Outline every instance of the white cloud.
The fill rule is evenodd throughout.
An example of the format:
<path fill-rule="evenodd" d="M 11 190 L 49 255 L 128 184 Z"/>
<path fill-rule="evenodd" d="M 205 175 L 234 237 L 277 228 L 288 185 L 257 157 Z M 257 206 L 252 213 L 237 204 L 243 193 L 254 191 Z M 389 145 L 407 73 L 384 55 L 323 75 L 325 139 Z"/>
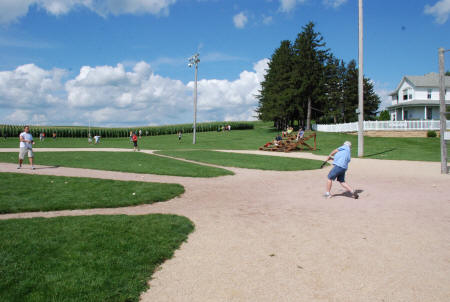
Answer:
<path fill-rule="evenodd" d="M 33 0 L 4 0 L 0 1 L 0 23 L 4 24 L 7 23 L 11 22 L 15 20 L 19 17 L 26 15 L 28 11 L 28 7 L 34 2 L 36 1 Z"/>
<path fill-rule="evenodd" d="M 62 79 L 67 73 L 63 70 L 59 69 L 47 70 L 42 69 L 33 64 L 28 64 L 17 67 L 14 71 L 4 71 L 0 72 L 0 103 L 1 107 L 8 108 L 14 107 L 24 109 L 33 109 L 42 106 L 48 106 L 60 102 L 61 92 L 63 90 Z"/>
<path fill-rule="evenodd" d="M 239 78 L 233 81 L 223 80 L 201 80 L 198 84 L 199 98 L 198 96 L 199 117 L 208 120 L 242 119 L 247 120 L 251 119 L 256 115 L 255 110 L 258 103 L 256 96 L 259 92 L 260 88 L 260 84 L 263 79 L 268 67 L 268 59 L 262 59 L 253 66 L 254 71 L 242 71 Z M 188 85 L 191 89 L 195 83 L 191 82 Z"/>
<path fill-rule="evenodd" d="M 323 2 L 326 6 L 330 7 L 337 8 L 346 3 L 349 0 L 323 0 Z"/>
<path fill-rule="evenodd" d="M 21 17 L 25 16 L 28 12 L 30 6 L 35 5 L 39 8 L 46 10 L 49 14 L 58 15 L 66 14 L 78 7 L 84 7 L 93 11 L 102 16 L 126 14 L 143 14 L 168 15 L 170 6 L 174 4 L 178 0 L 91 0 L 2 0 L 0 3 L 0 23 L 8 23 L 16 20 Z"/>
<path fill-rule="evenodd" d="M 445 24 L 448 19 L 450 12 L 450 0 L 441 0 L 436 3 L 434 6 L 426 5 L 424 10 L 425 14 L 433 15 L 435 17 L 435 21 L 440 24 Z"/>
<path fill-rule="evenodd" d="M 147 62 L 138 62 L 130 69 L 121 64 L 113 66 L 82 67 L 77 76 L 63 83 L 62 78 L 66 73 L 62 70 L 44 70 L 32 64 L 20 66 L 12 71 L 0 72 L 0 118 L 6 122 L 76 125 L 86 125 L 88 121 L 97 126 L 116 126 L 187 123 L 192 121 L 193 83 L 184 84 L 178 80 L 162 77 L 154 73 Z M 246 120 L 253 119 L 258 102 L 255 96 L 260 89 L 260 84 L 266 72 L 268 60 L 264 59 L 254 64 L 253 71 L 244 71 L 233 81 L 225 80 L 203 79 L 198 82 L 198 121 L 225 120 Z"/>
<path fill-rule="evenodd" d="M 392 101 L 390 95 L 389 95 L 393 90 L 394 89 L 389 89 L 389 84 L 387 83 L 382 83 L 374 81 L 373 81 L 375 93 L 380 97 L 381 102 L 379 106 L 379 111 L 385 110 L 387 107 L 392 105 Z"/>
<path fill-rule="evenodd" d="M 268 25 L 272 24 L 273 22 L 273 17 L 271 16 L 264 16 L 263 14 L 263 24 Z"/>
<path fill-rule="evenodd" d="M 235 27 L 240 29 L 244 28 L 248 21 L 248 19 L 244 12 L 240 12 L 240 13 L 234 16 L 233 19 L 233 20 Z"/>
<path fill-rule="evenodd" d="M 279 0 L 280 2 L 280 6 L 279 10 L 282 12 L 288 13 L 294 10 L 297 5 L 298 4 L 302 4 L 306 2 L 306 0 Z"/>

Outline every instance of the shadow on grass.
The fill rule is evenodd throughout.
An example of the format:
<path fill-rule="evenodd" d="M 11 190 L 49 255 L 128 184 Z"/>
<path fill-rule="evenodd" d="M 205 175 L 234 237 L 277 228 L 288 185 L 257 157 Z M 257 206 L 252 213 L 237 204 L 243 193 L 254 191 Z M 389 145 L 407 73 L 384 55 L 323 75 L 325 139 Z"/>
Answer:
<path fill-rule="evenodd" d="M 339 194 L 333 194 L 333 197 L 341 196 L 344 197 L 352 198 L 352 199 L 354 198 L 352 193 L 351 193 L 347 191 L 344 192 Z M 364 190 L 358 189 L 354 191 L 359 195 L 363 192 L 364 192 Z"/>
<path fill-rule="evenodd" d="M 376 153 L 365 155 L 367 156 L 363 156 L 366 157 L 364 158 L 371 157 L 384 154 L 388 153 L 392 151 L 396 150 L 396 148 L 391 148 L 393 149 L 390 149 Z"/>

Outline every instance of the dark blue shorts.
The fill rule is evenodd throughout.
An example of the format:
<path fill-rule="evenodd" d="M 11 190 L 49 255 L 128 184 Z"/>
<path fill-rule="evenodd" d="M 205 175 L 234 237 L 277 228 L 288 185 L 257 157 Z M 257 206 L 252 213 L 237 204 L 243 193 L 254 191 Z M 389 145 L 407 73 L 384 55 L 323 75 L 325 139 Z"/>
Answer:
<path fill-rule="evenodd" d="M 336 180 L 340 182 L 345 182 L 345 177 L 346 169 L 343 168 L 335 165 L 329 173 L 328 175 L 328 179 L 332 180 Z"/>

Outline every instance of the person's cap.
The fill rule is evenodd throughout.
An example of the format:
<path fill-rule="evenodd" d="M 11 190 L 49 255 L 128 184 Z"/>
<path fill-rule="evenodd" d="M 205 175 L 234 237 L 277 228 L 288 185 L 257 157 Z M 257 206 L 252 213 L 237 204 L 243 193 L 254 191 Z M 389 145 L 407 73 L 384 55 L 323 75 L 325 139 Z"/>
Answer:
<path fill-rule="evenodd" d="M 344 144 L 345 145 L 349 147 L 353 146 L 352 145 L 350 141 L 345 141 Z"/>

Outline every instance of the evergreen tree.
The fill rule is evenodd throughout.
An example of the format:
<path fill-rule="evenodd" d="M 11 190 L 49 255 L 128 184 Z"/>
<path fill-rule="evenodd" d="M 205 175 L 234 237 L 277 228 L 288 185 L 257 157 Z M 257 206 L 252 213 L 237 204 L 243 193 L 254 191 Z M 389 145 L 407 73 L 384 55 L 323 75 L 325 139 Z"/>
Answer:
<path fill-rule="evenodd" d="M 323 107 L 323 102 L 324 82 L 324 67 L 328 54 L 328 50 L 324 48 L 325 43 L 321 34 L 314 31 L 314 22 L 309 22 L 298 35 L 293 47 L 294 51 L 294 67 L 292 79 L 296 89 L 295 99 L 299 114 L 302 114 L 299 119 L 304 119 L 306 114 L 306 129 L 309 130 L 311 125 L 311 116 L 313 107 L 319 110 Z"/>
<path fill-rule="evenodd" d="M 358 115 L 355 113 L 359 103 L 358 84 L 358 71 L 355 60 L 351 60 L 347 66 L 346 73 L 344 78 L 343 93 L 343 111 L 344 117 L 343 122 L 353 122 L 358 120 Z M 374 91 L 373 83 L 368 79 L 364 77 L 364 120 L 374 120 L 380 103 L 381 102 L 379 96 Z"/>
<path fill-rule="evenodd" d="M 336 123 L 340 122 L 342 120 L 343 112 L 342 114 L 343 106 L 343 93 L 344 77 L 346 73 L 346 69 L 344 61 L 338 59 L 331 54 L 329 55 L 325 69 L 325 96 L 324 113 L 321 120 L 322 122 L 327 123 L 331 122 Z"/>
<path fill-rule="evenodd" d="M 371 80 L 364 77 L 364 120 L 375 120 L 379 105 L 381 101 L 379 97 L 375 92 L 374 89 L 374 85 L 372 81 Z"/>
<path fill-rule="evenodd" d="M 292 104 L 293 102 L 293 92 L 291 81 L 292 65 L 292 50 L 290 41 L 284 39 L 278 49 L 277 48 L 271 58 L 265 78 L 261 85 L 262 88 L 258 97 L 259 99 L 259 107 L 257 111 L 259 119 L 266 121 L 274 121 L 278 128 L 284 127 L 289 120 L 294 114 L 295 111 Z"/>
<path fill-rule="evenodd" d="M 323 41 L 322 35 L 314 30 L 314 23 L 310 22 L 302 28 L 302 32 L 298 34 L 294 44 L 287 40 L 283 40 L 272 56 L 264 80 L 261 84 L 261 90 L 258 96 L 259 104 L 257 111 L 259 119 L 266 121 L 273 121 L 276 127 L 280 129 L 292 124 L 298 119 L 299 126 L 304 125 L 306 119 L 306 128 L 310 129 L 313 112 L 316 119 L 326 123 L 350 122 L 357 121 L 358 117 L 355 111 L 358 107 L 358 70 L 354 59 L 347 64 L 330 54 Z M 379 97 L 375 94 L 373 84 L 369 79 L 364 78 L 364 116 L 366 120 L 375 119 L 380 101 Z"/>
<path fill-rule="evenodd" d="M 390 114 L 388 110 L 384 110 L 382 111 L 381 111 L 379 115 L 378 120 L 382 121 L 386 121 L 390 120 Z"/>
<path fill-rule="evenodd" d="M 343 123 L 358 121 L 358 117 L 355 111 L 358 107 L 358 72 L 355 60 L 351 60 L 347 65 L 346 71 L 344 76 L 343 87 L 343 99 L 342 105 Z"/>

